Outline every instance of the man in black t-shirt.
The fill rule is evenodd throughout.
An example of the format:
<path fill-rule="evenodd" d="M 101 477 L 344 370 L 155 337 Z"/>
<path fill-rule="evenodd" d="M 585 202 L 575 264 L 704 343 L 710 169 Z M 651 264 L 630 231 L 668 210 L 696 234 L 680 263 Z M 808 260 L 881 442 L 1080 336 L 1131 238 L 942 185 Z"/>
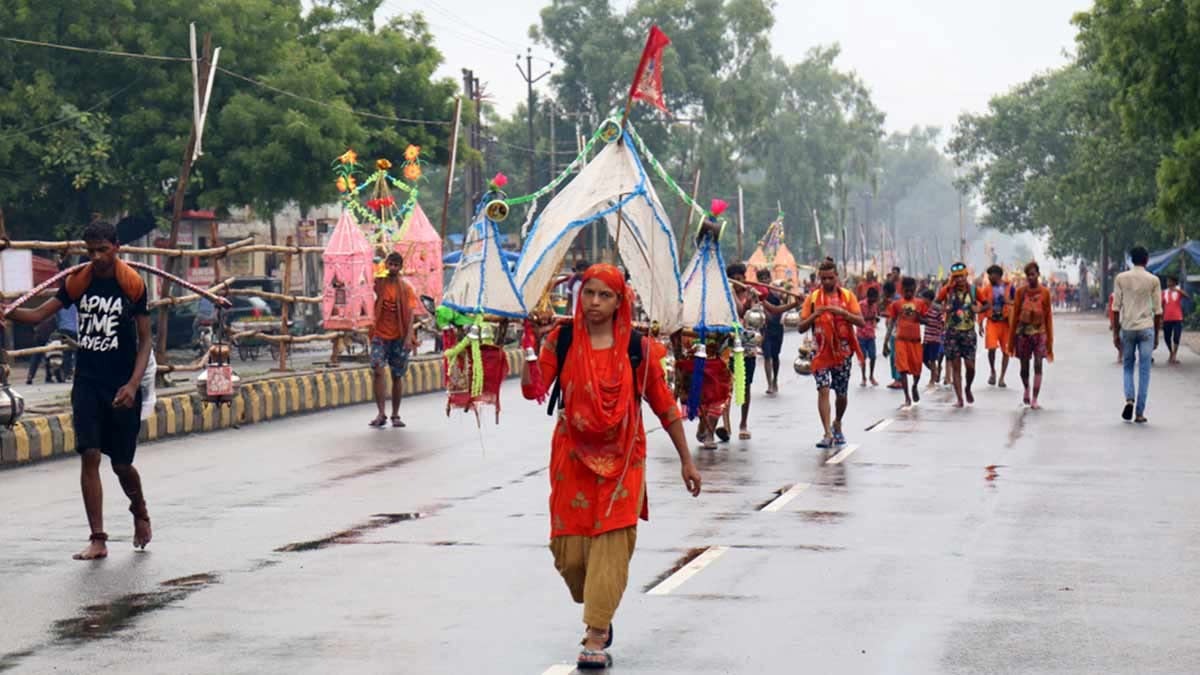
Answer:
<path fill-rule="evenodd" d="M 108 455 L 122 487 L 130 501 L 130 510 L 134 517 L 134 547 L 143 548 L 151 541 L 151 527 L 139 474 L 132 465 L 140 426 L 140 384 L 150 356 L 151 337 L 145 285 L 137 272 L 116 257 L 119 249 L 116 230 L 110 223 L 89 224 L 83 235 L 90 263 L 67 278 L 56 297 L 33 309 L 13 309 L 6 316 L 21 323 L 37 323 L 72 304 L 78 307 L 78 351 L 72 395 L 73 423 L 78 452 L 82 459 L 81 487 L 91 532 L 89 547 L 73 557 L 81 561 L 107 557 L 107 536 L 104 531 L 102 485 L 99 472 L 102 454 Z"/>

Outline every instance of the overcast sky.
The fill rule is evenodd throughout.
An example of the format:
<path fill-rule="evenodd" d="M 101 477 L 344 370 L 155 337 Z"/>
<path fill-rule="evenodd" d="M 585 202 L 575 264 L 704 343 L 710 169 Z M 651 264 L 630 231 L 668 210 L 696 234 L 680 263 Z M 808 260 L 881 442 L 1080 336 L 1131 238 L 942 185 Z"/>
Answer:
<path fill-rule="evenodd" d="M 857 71 L 871 89 L 877 105 L 886 112 L 888 130 L 906 130 L 915 124 L 936 125 L 949 129 L 961 111 L 981 111 L 990 98 L 1040 71 L 1066 63 L 1064 51 L 1073 49 L 1072 15 L 1091 6 L 1087 0 L 1009 0 L 1005 2 L 966 0 L 778 0 L 773 38 L 774 51 L 789 62 L 799 62 L 810 47 L 837 42 L 843 47 L 839 67 Z M 538 11 L 550 0 L 386 0 L 381 10 L 384 17 L 420 9 L 430 23 L 446 61 L 439 73 L 461 81 L 461 68 L 472 68 L 487 85 L 501 111 L 508 111 L 525 96 L 525 84 L 514 65 L 515 56 L 529 44 L 527 27 L 539 21 Z M 549 66 L 545 61 L 534 61 L 535 74 Z M 535 48 L 534 55 L 554 59 L 546 50 Z M 624 9 L 630 0 L 611 0 L 616 7 Z M 641 49 L 641 44 L 613 48 Z"/>

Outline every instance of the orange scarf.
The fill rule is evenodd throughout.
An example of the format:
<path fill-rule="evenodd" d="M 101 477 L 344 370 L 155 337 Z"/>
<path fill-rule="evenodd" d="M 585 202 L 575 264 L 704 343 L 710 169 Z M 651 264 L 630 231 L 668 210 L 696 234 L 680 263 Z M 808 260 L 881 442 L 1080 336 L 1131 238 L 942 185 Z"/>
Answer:
<path fill-rule="evenodd" d="M 122 291 L 131 302 L 138 302 L 145 294 L 146 290 L 144 282 L 138 273 L 129 265 L 120 259 L 115 260 L 115 277 Z M 78 301 L 90 285 L 93 279 L 93 265 L 89 264 L 68 276 L 65 282 L 67 293 L 72 301 Z"/>
<path fill-rule="evenodd" d="M 582 285 L 596 278 L 622 297 L 614 318 L 613 345 L 609 350 L 596 350 L 592 347 L 582 303 L 577 301 L 573 321 L 573 339 L 564 363 L 559 370 L 559 379 L 564 398 L 564 412 L 573 449 L 584 464 L 600 477 L 613 478 L 621 474 L 626 465 L 627 456 L 633 449 L 635 436 L 640 428 L 640 406 L 635 399 L 632 368 L 628 354 L 632 331 L 633 293 L 626 286 L 623 274 L 613 265 L 596 264 L 582 274 Z"/>
<path fill-rule="evenodd" d="M 812 367 L 819 370 L 839 365 L 852 356 L 862 357 L 862 352 L 855 334 L 854 326 L 847 320 L 826 312 L 817 318 L 813 327 L 813 331 L 819 350 Z M 822 288 L 818 288 L 809 297 L 810 306 L 809 313 L 813 312 L 818 307 L 838 304 L 829 299 Z M 849 291 L 838 286 L 836 293 L 842 307 L 849 310 Z"/>

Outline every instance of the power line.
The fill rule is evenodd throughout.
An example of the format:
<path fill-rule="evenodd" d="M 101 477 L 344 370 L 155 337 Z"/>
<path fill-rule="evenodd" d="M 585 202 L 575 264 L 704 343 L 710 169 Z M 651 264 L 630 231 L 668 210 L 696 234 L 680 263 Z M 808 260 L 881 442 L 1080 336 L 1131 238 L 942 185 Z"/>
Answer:
<path fill-rule="evenodd" d="M 191 58 L 143 54 L 72 46 L 52 43 L 0 36 L 0 41 L 72 51 L 150 60 L 165 61 L 177 61 L 190 62 Z"/>
<path fill-rule="evenodd" d="M 285 90 L 218 66 L 217 70 L 222 73 L 276 93 L 321 106 L 360 116 L 390 121 L 395 121 L 414 124 L 445 125 L 449 126 L 452 122 L 448 120 L 426 120 L 400 117 L 360 111 L 344 106 L 337 105 Z"/>
<path fill-rule="evenodd" d="M 88 109 L 82 110 L 49 123 L 27 130 L 21 130 L 0 137 L 0 141 L 6 140 L 22 136 L 27 136 L 32 134 L 76 119 L 87 113 L 93 112 L 140 82 L 140 80 L 136 80 L 114 91 L 110 94 Z"/>
<path fill-rule="evenodd" d="M 425 120 L 399 117 L 355 110 L 346 106 L 337 105 L 285 90 L 219 66 L 219 71 L 227 75 L 273 92 L 317 105 L 365 117 L 412 124 L 451 125 L 451 120 Z M 191 58 L 155 55 L 80 47 L 1 36 L 0 41 L 63 50 L 149 60 L 183 62 L 191 62 Z M 46 127 L 39 127 L 23 133 L 31 133 Z M 121 89 L 118 94 L 130 88 L 132 84 Z M 51 124 L 57 124 L 74 118 L 68 118 Z M 90 112 L 93 108 L 83 112 Z"/>

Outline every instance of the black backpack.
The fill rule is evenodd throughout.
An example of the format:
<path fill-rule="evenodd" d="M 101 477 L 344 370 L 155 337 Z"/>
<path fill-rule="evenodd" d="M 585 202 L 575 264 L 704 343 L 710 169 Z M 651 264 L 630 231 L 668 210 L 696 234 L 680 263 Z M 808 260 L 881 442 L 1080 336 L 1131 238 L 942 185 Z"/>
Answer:
<path fill-rule="evenodd" d="M 637 371 L 643 360 L 643 351 L 642 347 L 643 337 L 639 331 L 633 329 L 628 348 L 628 355 L 634 380 L 634 396 L 640 401 L 640 391 L 638 390 Z M 573 324 L 564 324 L 560 329 L 555 347 L 556 361 L 560 372 L 567 356 L 573 339 Z M 559 381 L 556 375 L 547 406 L 547 414 L 553 416 L 556 410 L 561 410 L 563 406 Z"/>

